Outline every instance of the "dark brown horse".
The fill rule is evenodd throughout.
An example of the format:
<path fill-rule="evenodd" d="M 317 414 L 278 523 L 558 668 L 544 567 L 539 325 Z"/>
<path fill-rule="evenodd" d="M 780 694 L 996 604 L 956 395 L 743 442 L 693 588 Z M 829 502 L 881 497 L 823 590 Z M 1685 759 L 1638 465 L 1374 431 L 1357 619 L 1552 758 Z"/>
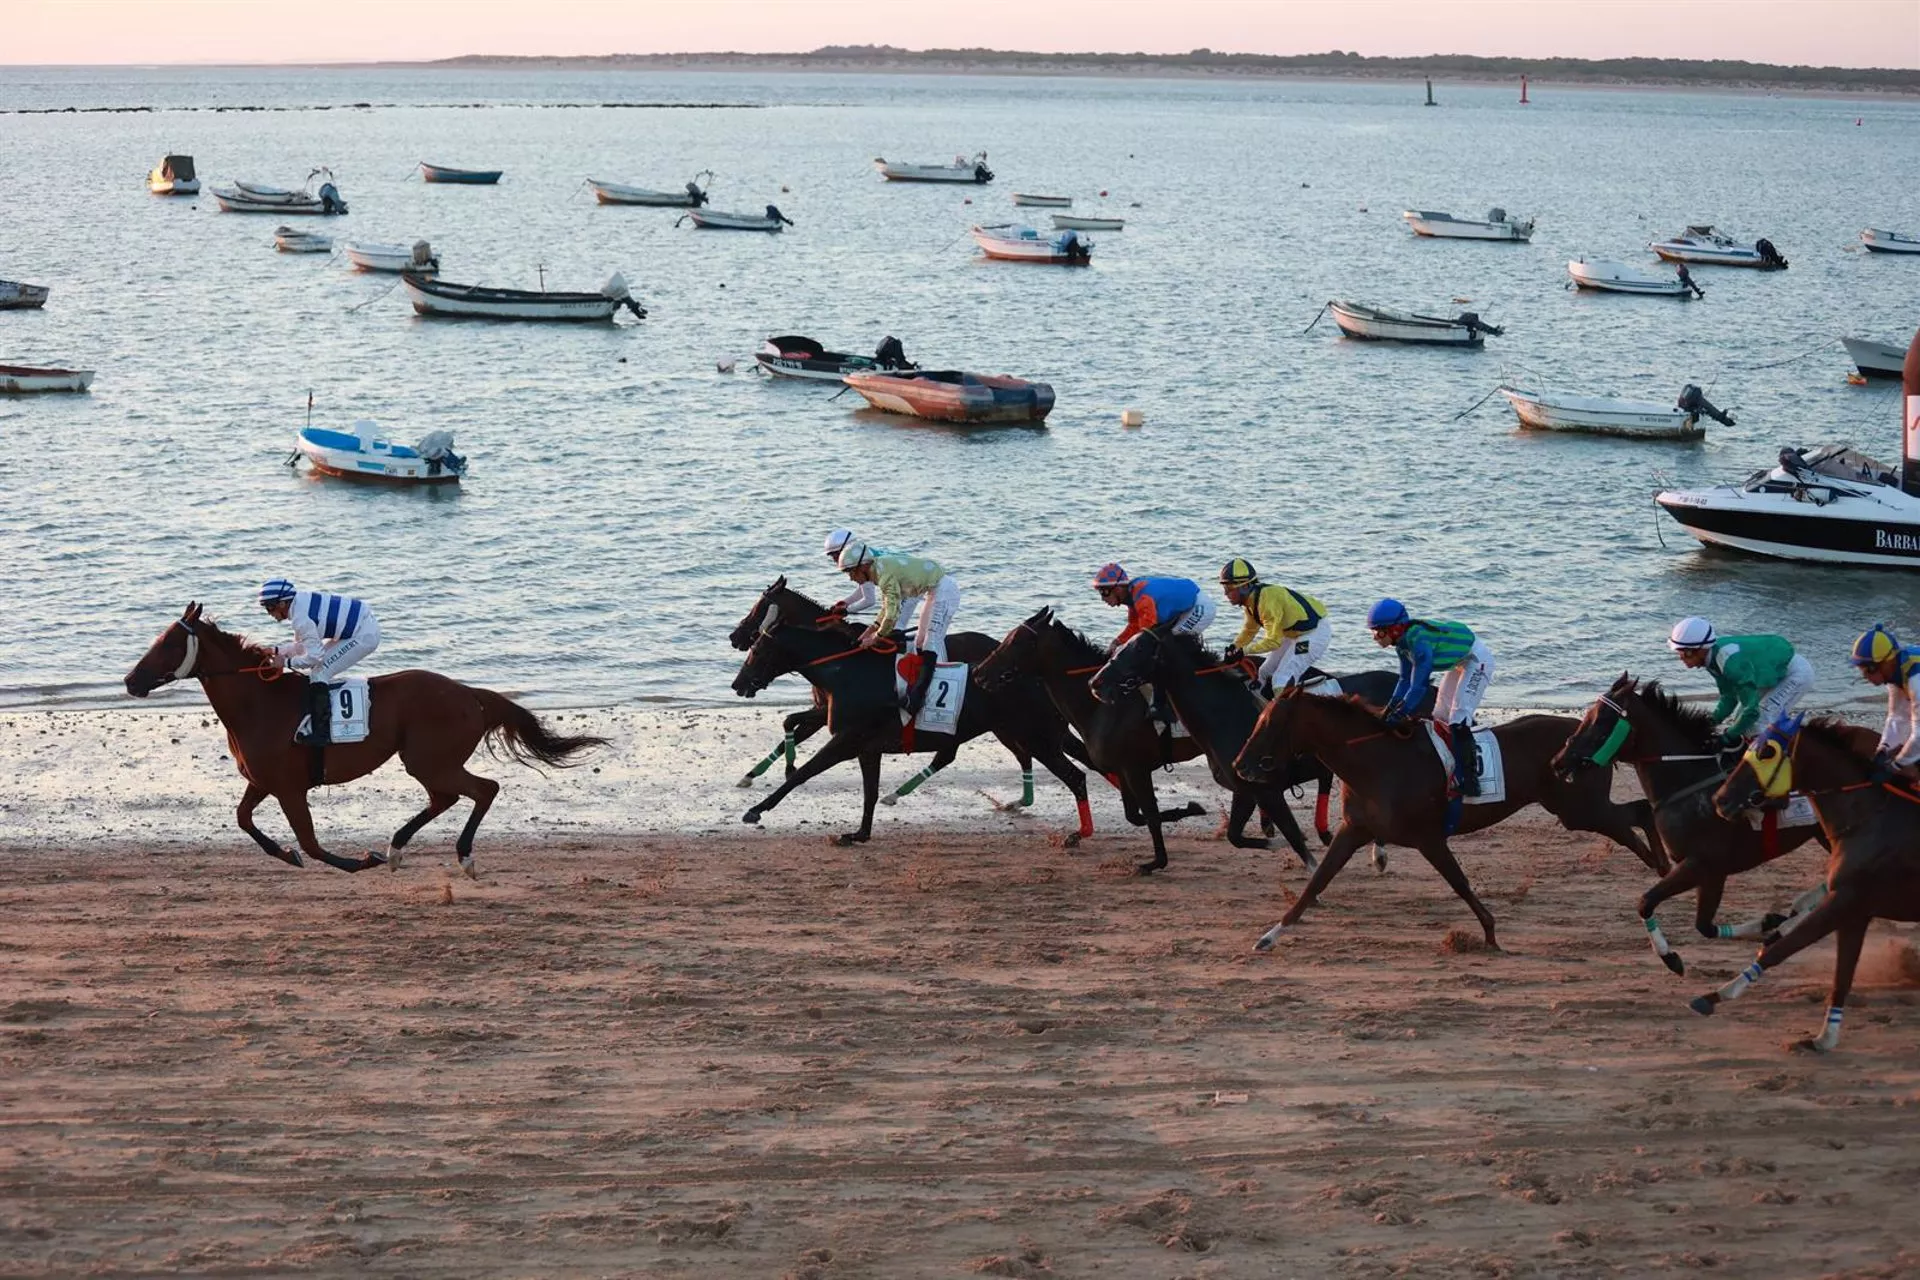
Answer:
<path fill-rule="evenodd" d="M 1715 809 L 1730 819 L 1744 809 L 1784 804 L 1794 790 L 1809 796 L 1830 849 L 1825 899 L 1767 943 L 1755 961 L 1720 988 L 1689 1002 L 1694 1012 L 1710 1016 L 1721 1002 L 1738 997 L 1767 971 L 1830 934 L 1837 934 L 1835 966 L 1824 1028 L 1798 1046 L 1823 1053 L 1837 1047 L 1844 1007 L 1870 922 L 1875 918 L 1920 922 L 1920 798 L 1905 781 L 1880 781 L 1873 756 L 1879 740 L 1873 731 L 1828 718 L 1786 721 L 1763 732 L 1712 799 Z"/>
<path fill-rule="evenodd" d="M 1654 680 L 1642 685 L 1625 673 L 1589 709 L 1552 764 L 1565 778 L 1585 769 L 1610 769 L 1618 762 L 1632 765 L 1652 810 L 1663 849 L 1677 861 L 1671 870 L 1642 894 L 1637 907 L 1655 953 L 1675 975 L 1684 973 L 1684 962 L 1665 936 L 1654 913 L 1661 904 L 1692 889 L 1696 891 L 1695 929 L 1704 938 L 1761 938 L 1791 915 L 1771 912 L 1738 925 L 1717 925 L 1715 919 L 1728 877 L 1748 871 L 1816 837 L 1817 826 L 1781 828 L 1770 839 L 1739 815 L 1731 821 L 1717 814 L 1711 801 L 1738 756 L 1723 760 L 1718 744 L 1718 726 L 1706 709 L 1685 707 Z"/>
<path fill-rule="evenodd" d="M 197 678 L 227 733 L 234 762 L 247 784 L 236 813 L 238 825 L 267 853 L 296 867 L 304 866 L 301 853 L 350 873 L 386 863 L 397 870 L 405 844 L 425 825 L 465 795 L 474 806 L 456 844 L 460 865 L 469 876 L 474 875 L 473 844 L 476 830 L 498 792 L 498 783 L 467 771 L 465 764 L 483 740 L 495 741 L 518 762 L 568 768 L 581 752 L 606 744 L 600 737 L 554 735 L 530 712 L 502 695 L 417 669 L 370 678 L 369 734 L 363 742 L 325 746 L 322 763 L 324 783 L 344 783 L 366 775 L 398 753 L 406 771 L 426 788 L 429 804 L 394 833 L 387 851 L 350 859 L 331 854 L 317 842 L 308 803 L 313 748 L 294 742 L 295 731 L 307 709 L 307 680 L 297 677 L 280 678 L 281 667 L 273 652 L 220 628 L 191 603 L 178 621 L 169 624 L 125 678 L 127 693 L 139 698 L 174 680 Z M 280 802 L 300 849 L 288 851 L 253 825 L 255 808 L 270 795 Z"/>
<path fill-rule="evenodd" d="M 1257 780 L 1303 751 L 1315 754 L 1342 782 L 1342 822 L 1307 887 L 1283 918 L 1257 940 L 1256 950 L 1269 950 L 1284 929 L 1296 923 L 1358 848 L 1372 840 L 1414 848 L 1421 853 L 1480 920 L 1488 946 L 1497 948 L 1494 918 L 1475 895 L 1450 848 L 1447 830 L 1448 778 L 1426 733 L 1418 724 L 1390 725 L 1376 710 L 1355 697 L 1330 698 L 1291 693 L 1269 702 L 1234 766 L 1242 776 Z M 1632 850 L 1650 869 L 1664 869 L 1650 806 L 1644 800 L 1617 805 L 1609 797 L 1609 775 L 1592 772 L 1570 782 L 1555 776 L 1550 761 L 1579 722 L 1570 718 L 1530 714 L 1495 729 L 1504 763 L 1506 799 L 1463 806 L 1457 831 L 1462 834 L 1490 827 L 1537 802 L 1570 829 L 1597 832 Z"/>

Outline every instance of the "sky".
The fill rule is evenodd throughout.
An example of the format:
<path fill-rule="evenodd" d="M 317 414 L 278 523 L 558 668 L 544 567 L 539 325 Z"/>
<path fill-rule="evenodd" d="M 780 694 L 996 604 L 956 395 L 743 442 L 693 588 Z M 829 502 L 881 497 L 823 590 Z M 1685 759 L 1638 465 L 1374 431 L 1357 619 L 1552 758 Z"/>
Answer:
<path fill-rule="evenodd" d="M 806 50 L 827 44 L 889 44 L 907 48 L 984 47 L 1041 51 L 1184 52 L 1201 46 L 1224 52 L 1299 54 L 1338 49 L 1370 55 L 1655 56 L 1820 65 L 1920 68 L 1920 0 L 1178 0 L 590 0 L 0 0 L 0 64 L 253 63 L 426 60 L 469 54 L 584 55 L 619 53 Z"/>

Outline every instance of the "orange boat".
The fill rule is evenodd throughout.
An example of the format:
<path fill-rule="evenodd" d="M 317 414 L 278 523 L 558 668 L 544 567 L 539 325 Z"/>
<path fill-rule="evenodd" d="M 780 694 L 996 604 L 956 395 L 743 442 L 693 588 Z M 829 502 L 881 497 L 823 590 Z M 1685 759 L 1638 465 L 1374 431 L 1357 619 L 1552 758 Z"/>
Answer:
<path fill-rule="evenodd" d="M 848 373 L 843 381 L 864 397 L 872 407 L 890 412 L 943 421 L 965 423 L 1042 423 L 1054 405 L 1054 392 L 1049 384 L 1030 382 L 1007 375 L 985 375 L 959 371 L 908 371 L 893 373 Z"/>

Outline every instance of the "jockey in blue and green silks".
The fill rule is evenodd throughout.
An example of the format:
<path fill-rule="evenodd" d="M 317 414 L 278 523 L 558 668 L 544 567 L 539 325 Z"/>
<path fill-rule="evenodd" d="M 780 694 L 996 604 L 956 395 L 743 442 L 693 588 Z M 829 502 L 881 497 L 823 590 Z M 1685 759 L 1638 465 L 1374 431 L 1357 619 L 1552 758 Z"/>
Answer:
<path fill-rule="evenodd" d="M 1876 753 L 1875 779 L 1883 781 L 1896 770 L 1910 770 L 1920 762 L 1920 715 L 1916 715 L 1916 699 L 1920 699 L 1920 645 L 1902 645 L 1894 632 L 1882 623 L 1860 636 L 1853 649 L 1850 660 L 1869 683 L 1887 688 L 1888 697 L 1887 719 Z"/>
<path fill-rule="evenodd" d="M 1461 795 L 1480 795 L 1477 752 L 1469 748 L 1473 718 L 1492 678 L 1495 665 L 1491 653 L 1469 628 L 1460 622 L 1415 620 L 1397 599 L 1381 599 L 1370 611 L 1366 621 L 1378 645 L 1395 648 L 1400 660 L 1400 676 L 1383 714 L 1389 724 L 1409 717 L 1422 698 L 1433 673 L 1445 671 L 1437 691 L 1433 720 L 1452 726 Z"/>

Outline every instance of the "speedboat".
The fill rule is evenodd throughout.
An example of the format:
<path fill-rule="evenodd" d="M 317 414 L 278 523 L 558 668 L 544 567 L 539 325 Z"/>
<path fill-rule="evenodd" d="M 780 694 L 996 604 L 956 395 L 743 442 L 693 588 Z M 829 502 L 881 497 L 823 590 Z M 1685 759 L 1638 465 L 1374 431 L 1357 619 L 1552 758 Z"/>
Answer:
<path fill-rule="evenodd" d="M 1706 434 L 1701 418 L 1709 417 L 1727 426 L 1735 425 L 1733 418 L 1710 404 L 1697 386 L 1688 383 L 1674 404 L 1563 394 L 1543 394 L 1504 385 L 1498 389 L 1510 403 L 1522 425 L 1532 429 L 1610 435 L 1648 439 L 1698 440 Z"/>
<path fill-rule="evenodd" d="M 1480 320 L 1476 313 L 1464 312 L 1452 319 L 1407 313 L 1345 301 L 1331 301 L 1327 305 L 1342 333 L 1349 338 L 1429 344 L 1480 347 L 1486 334 L 1500 336 L 1504 330 Z"/>
<path fill-rule="evenodd" d="M 1066 214 L 1055 214 L 1050 217 L 1055 230 L 1123 231 L 1125 223 L 1123 218 L 1089 216 Z"/>
<path fill-rule="evenodd" d="M 1484 220 L 1461 219 L 1445 212 L 1427 211 L 1405 211 L 1402 216 L 1416 235 L 1437 238 L 1455 238 L 1518 242 L 1529 242 L 1535 225 L 1532 219 L 1522 221 L 1511 219 L 1503 208 L 1496 207 L 1489 210 Z"/>
<path fill-rule="evenodd" d="M 785 226 L 795 225 L 770 203 L 763 214 L 753 214 L 696 209 L 692 209 L 675 222 L 676 227 L 681 220 L 690 219 L 697 228 L 778 233 Z"/>
<path fill-rule="evenodd" d="M 1568 262 L 1567 270 L 1575 285 L 1581 289 L 1680 298 L 1704 297 L 1704 293 L 1694 281 L 1685 263 L 1678 263 L 1673 274 L 1612 260 L 1591 260 L 1580 258 Z"/>
<path fill-rule="evenodd" d="M 1863 338 L 1844 337 L 1840 340 L 1862 376 L 1870 378 L 1897 378 L 1902 375 L 1905 347 Z"/>
<path fill-rule="evenodd" d="M 1871 252 L 1901 254 L 1920 254 L 1920 236 L 1870 228 L 1860 232 L 1860 238 L 1865 247 Z"/>
<path fill-rule="evenodd" d="M 419 165 L 424 182 L 438 184 L 489 185 L 499 183 L 503 170 L 484 170 L 466 169 L 435 165 L 421 160 Z"/>
<path fill-rule="evenodd" d="M 322 253 L 331 252 L 333 245 L 332 237 L 318 233 L 304 231 L 283 225 L 275 230 L 275 247 L 282 252 L 297 253 Z"/>
<path fill-rule="evenodd" d="M 147 175 L 151 193 L 158 195 L 194 195 L 200 191 L 200 182 L 196 176 L 191 156 L 169 155 Z"/>
<path fill-rule="evenodd" d="M 623 305 L 638 318 L 645 318 L 646 311 L 631 297 L 628 284 L 620 273 L 613 275 L 599 292 L 529 291 L 453 284 L 405 271 L 401 278 L 417 314 L 434 317 L 577 322 L 606 322 Z"/>
<path fill-rule="evenodd" d="M 708 200 L 707 190 L 698 181 L 704 176 L 710 184 L 714 176 L 710 171 L 704 171 L 685 184 L 684 190 L 677 192 L 658 191 L 588 178 L 587 185 L 593 190 L 597 202 L 603 204 L 695 208 L 705 205 Z"/>
<path fill-rule="evenodd" d="M 433 431 L 411 447 L 385 439 L 373 421 L 356 421 L 349 432 L 309 426 L 299 431 L 290 465 L 304 459 L 316 473 L 340 478 L 399 485 L 436 485 L 458 483 L 466 470 L 466 460 L 452 451 L 452 432 Z"/>
<path fill-rule="evenodd" d="M 848 353 L 828 351 L 812 338 L 796 335 L 769 337 L 755 354 L 757 367 L 774 376 L 841 384 L 848 373 L 913 370 L 919 367 L 905 359 L 902 344 L 892 336 L 885 337 L 871 357 Z"/>
<path fill-rule="evenodd" d="M 972 227 L 971 234 L 980 249 L 989 259 L 1067 265 L 1088 265 L 1094 244 L 1073 230 L 1064 230 L 1046 235 L 1029 226 L 1017 224 L 997 224 Z"/>
<path fill-rule="evenodd" d="M 76 370 L 61 368 L 0 365 L 0 393 L 13 394 L 48 392 L 86 392 L 95 376 L 93 370 Z"/>
<path fill-rule="evenodd" d="M 850 373 L 843 380 L 874 408 L 901 414 L 956 423 L 1038 423 L 1044 420 L 1055 403 L 1051 385 L 1026 381 L 1009 375 L 986 375 L 960 371 L 912 371 L 896 373 Z"/>
<path fill-rule="evenodd" d="M 1785 269 L 1789 264 L 1768 240 L 1763 238 L 1750 243 L 1741 242 L 1719 232 L 1712 225 L 1696 224 L 1687 227 L 1683 233 L 1665 240 L 1652 243 L 1649 247 L 1661 258 L 1668 261 L 1753 268 L 1767 270 Z"/>
<path fill-rule="evenodd" d="M 876 158 L 873 163 L 876 169 L 889 181 L 908 182 L 931 182 L 984 184 L 993 180 L 994 174 L 986 165 L 986 154 L 984 150 L 971 160 L 962 155 L 956 156 L 952 163 L 942 165 L 889 162 L 883 158 Z"/>
<path fill-rule="evenodd" d="M 349 211 L 326 169 L 315 169 L 308 179 L 325 173 L 329 179 L 321 184 L 316 194 L 238 181 L 230 188 L 213 188 L 213 194 L 222 211 L 230 212 L 325 216 L 340 215 Z"/>
<path fill-rule="evenodd" d="M 436 274 L 441 263 L 427 241 L 421 240 L 410 246 L 347 241 L 342 245 L 344 253 L 358 270 L 370 272 L 394 273 L 409 272 L 422 275 Z"/>
<path fill-rule="evenodd" d="M 0 310 L 33 309 L 43 308 L 50 295 L 49 287 L 12 281 L 0 280 Z"/>
<path fill-rule="evenodd" d="M 1072 204 L 1072 197 L 1025 193 L 1016 192 L 1011 195 L 1012 202 L 1015 206 L 1061 208 L 1070 208 Z"/>

